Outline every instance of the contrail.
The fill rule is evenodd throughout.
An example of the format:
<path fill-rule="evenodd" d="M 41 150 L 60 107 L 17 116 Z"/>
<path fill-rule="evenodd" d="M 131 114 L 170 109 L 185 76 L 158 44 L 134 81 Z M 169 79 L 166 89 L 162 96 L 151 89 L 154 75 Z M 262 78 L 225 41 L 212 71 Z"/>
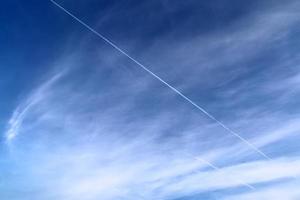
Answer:
<path fill-rule="evenodd" d="M 265 158 L 269 160 L 271 160 L 271 158 L 264 153 L 247 140 L 231 129 L 224 124 L 209 113 L 204 109 L 178 90 L 165 81 L 153 72 L 147 67 L 132 57 L 123 50 L 120 48 L 106 37 L 101 34 L 85 23 L 74 15 L 59 4 L 53 0 L 50 0 L 51 2 L 67 14 L 84 26 L 93 33 L 99 37 L 110 45 L 128 58 L 148 73 L 165 85 L 176 93 L 203 113 L 209 118 L 216 122 L 218 124 L 234 136 L 236 137 L 246 144 L 252 149 Z"/>
<path fill-rule="evenodd" d="M 218 172 L 221 172 L 221 169 L 218 167 L 212 164 L 206 160 L 202 159 L 204 158 L 194 157 L 194 159 L 195 159 L 203 163 L 204 163 L 209 166 L 213 169 Z M 243 185 L 251 189 L 251 190 L 255 190 L 257 189 L 253 186 L 239 179 L 233 179 L 234 181 L 238 181 L 238 183 Z"/>

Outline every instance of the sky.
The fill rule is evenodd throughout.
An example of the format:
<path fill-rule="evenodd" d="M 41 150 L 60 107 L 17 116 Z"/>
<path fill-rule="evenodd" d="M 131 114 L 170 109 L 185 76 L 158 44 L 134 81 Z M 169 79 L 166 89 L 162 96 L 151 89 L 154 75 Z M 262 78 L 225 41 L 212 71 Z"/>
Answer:
<path fill-rule="evenodd" d="M 55 0 L 60 5 L 117 46 L 118 50 L 69 15 L 49 0 L 11 0 L 1 2 L 0 13 L 0 199 L 7 200 L 214 200 L 258 200 L 262 199 L 283 200 L 300 200 L 300 2 L 296 0 L 279 1 L 275 0 L 255 0 L 247 2 L 236 0 L 184 0 L 144 0 Z"/>

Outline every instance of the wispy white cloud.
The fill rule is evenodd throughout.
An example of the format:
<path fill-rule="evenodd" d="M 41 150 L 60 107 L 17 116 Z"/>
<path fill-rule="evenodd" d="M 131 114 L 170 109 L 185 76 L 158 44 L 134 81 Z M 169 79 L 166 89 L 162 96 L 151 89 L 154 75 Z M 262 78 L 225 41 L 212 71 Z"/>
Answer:
<path fill-rule="evenodd" d="M 49 91 L 48 89 L 55 81 L 61 77 L 62 73 L 59 73 L 50 78 L 49 80 L 44 83 L 29 95 L 28 99 L 21 103 L 15 110 L 12 115 L 8 123 L 8 129 L 5 135 L 6 139 L 8 142 L 14 139 L 18 134 L 20 128 L 21 128 L 23 121 L 27 114 L 33 106 L 37 104 L 44 99 L 47 98 L 47 92 Z"/>
<path fill-rule="evenodd" d="M 299 199 L 300 196 L 299 187 L 298 188 L 299 182 L 293 182 L 288 183 L 275 185 L 276 186 L 266 187 L 256 191 L 242 194 L 234 195 L 224 198 L 226 200 L 238 200 L 242 199 L 245 200 L 264 199 L 268 199 L 270 198 L 276 200 L 286 199 L 295 200 Z"/>
<path fill-rule="evenodd" d="M 49 80 L 57 80 L 56 85 L 43 87 L 32 94 L 27 100 L 29 108 L 25 107 L 22 118 L 17 118 L 24 125 L 18 127 L 22 133 L 24 139 L 30 131 L 28 142 L 33 146 L 24 148 L 22 143 L 16 137 L 12 141 L 16 143 L 15 152 L 17 157 L 19 152 L 25 151 L 27 155 L 18 158 L 21 166 L 26 159 L 27 165 L 23 168 L 29 176 L 34 177 L 45 184 L 43 191 L 54 191 L 57 198 L 74 200 L 84 198 L 93 200 L 98 198 L 109 199 L 124 198 L 163 199 L 171 197 L 177 197 L 210 191 L 239 187 L 244 187 L 243 183 L 255 184 L 271 182 L 300 175 L 300 158 L 291 158 L 275 159 L 271 161 L 250 161 L 243 164 L 233 164 L 223 167 L 216 171 L 204 162 L 195 158 L 204 158 L 214 163 L 228 161 L 227 155 L 241 157 L 251 151 L 240 144 L 230 145 L 230 140 L 215 140 L 201 141 L 201 134 L 212 134 L 213 126 L 208 124 L 198 129 L 192 128 L 197 126 L 198 120 L 194 120 L 179 136 L 176 130 L 172 132 L 178 136 L 162 140 L 168 130 L 174 123 L 169 120 L 175 114 L 171 112 L 162 113 L 151 119 L 138 119 L 133 122 L 127 122 L 131 102 L 130 98 L 124 101 L 125 105 L 114 103 L 111 108 L 104 108 L 103 102 L 116 92 L 123 93 L 116 88 L 104 96 L 92 95 L 88 96 L 77 94 L 77 90 L 71 90 L 72 84 L 66 87 L 61 87 L 64 81 L 52 78 Z M 254 140 L 258 146 L 264 146 L 289 135 L 297 130 L 297 122 L 286 122 L 282 128 Z M 77 105 L 99 106 L 99 113 L 84 107 L 79 108 Z M 133 95 L 139 95 L 144 89 L 140 88 L 139 90 L 123 90 Z M 26 117 L 36 119 L 34 122 L 24 123 Z M 66 100 L 62 93 L 73 98 Z M 206 143 L 215 147 L 206 149 Z M 143 86 L 146 90 L 148 85 Z"/>

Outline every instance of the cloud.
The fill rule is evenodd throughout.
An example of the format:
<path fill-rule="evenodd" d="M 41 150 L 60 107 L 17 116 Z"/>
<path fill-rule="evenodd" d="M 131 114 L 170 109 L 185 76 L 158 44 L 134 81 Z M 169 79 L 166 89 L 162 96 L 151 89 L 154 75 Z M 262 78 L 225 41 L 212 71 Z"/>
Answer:
<path fill-rule="evenodd" d="M 171 129 L 177 121 L 170 120 L 174 114 L 166 109 L 150 118 L 135 118 L 135 106 L 131 103 L 133 95 L 138 99 L 139 94 L 148 89 L 149 85 L 143 84 L 139 90 L 130 90 L 135 84 L 125 86 L 126 90 L 110 86 L 107 92 L 100 86 L 104 96 L 96 93 L 90 93 L 89 84 L 81 84 L 74 89 L 74 83 L 66 83 L 64 79 L 68 79 L 70 75 L 66 75 L 60 79 L 52 78 L 32 93 L 26 101 L 31 106 L 25 106 L 22 117 L 15 118 L 23 125 L 17 128 L 21 134 L 12 140 L 14 156 L 18 161 L 19 168 L 26 172 L 27 176 L 33 177 L 39 182 L 45 183 L 42 189 L 43 193 L 52 193 L 57 199 L 96 199 L 100 197 L 107 200 L 121 198 L 163 199 L 183 196 L 217 190 L 245 187 L 244 183 L 253 185 L 298 176 L 300 167 L 299 158 L 276 158 L 272 161 L 249 161 L 244 164 L 235 163 L 229 165 L 229 157 L 242 157 L 251 151 L 241 144 L 230 145 L 231 141 L 224 138 L 219 141 L 205 136 L 207 134 L 213 134 L 217 127 L 211 124 L 207 124 L 196 129 L 199 120 L 193 119 L 188 126 L 182 132 Z M 295 129 L 296 121 L 283 126 L 280 130 L 255 139 L 256 144 L 262 146 L 288 136 Z M 228 164 L 218 170 L 214 170 L 206 163 L 196 159 L 197 157 L 209 160 L 213 163 L 224 162 Z M 118 101 L 113 102 L 109 108 L 102 104 L 112 97 L 122 99 L 122 104 Z M 177 137 L 168 137 L 167 132 L 171 131 Z M 123 96 L 128 93 L 132 95 L 127 99 Z M 208 146 L 215 148 L 206 148 L 206 142 Z M 78 94 L 78 89 L 83 92 Z"/>
<path fill-rule="evenodd" d="M 300 194 L 299 190 L 297 186 L 298 182 L 292 182 L 290 183 L 280 184 L 273 186 L 264 188 L 257 191 L 252 192 L 243 194 L 235 195 L 233 195 L 229 197 L 223 198 L 226 200 L 235 200 L 242 199 L 247 200 L 262 199 L 271 198 L 275 200 L 285 199 L 296 200 L 299 198 Z"/>
<path fill-rule="evenodd" d="M 62 76 L 62 73 L 59 73 L 50 78 L 49 80 L 44 83 L 38 88 L 34 91 L 32 93 L 26 101 L 21 103 L 15 110 L 13 113 L 11 118 L 8 123 L 8 127 L 9 127 L 5 135 L 7 142 L 8 142 L 14 139 L 18 134 L 20 128 L 21 128 L 23 121 L 27 114 L 33 106 L 37 104 L 44 99 L 47 98 L 47 94 L 48 90 L 47 89 L 58 79 Z"/>

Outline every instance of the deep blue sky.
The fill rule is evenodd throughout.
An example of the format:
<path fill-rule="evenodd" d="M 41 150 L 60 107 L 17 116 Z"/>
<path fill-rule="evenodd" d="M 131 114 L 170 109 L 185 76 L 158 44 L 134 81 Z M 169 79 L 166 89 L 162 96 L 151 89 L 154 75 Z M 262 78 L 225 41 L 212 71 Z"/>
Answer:
<path fill-rule="evenodd" d="M 0 3 L 0 131 L 1 135 L 0 152 L 0 199 L 15 200 L 75 200 L 79 199 L 94 200 L 98 199 L 111 200 L 123 199 L 176 200 L 211 199 L 231 200 L 240 199 L 252 200 L 263 199 L 299 199 L 300 151 L 298 142 L 300 138 L 299 102 L 300 96 L 300 36 L 300 3 L 294 0 L 285 1 L 265 0 L 247 2 L 236 0 L 186 1 L 172 0 L 145 1 L 129 0 L 59 0 L 58 3 L 115 43 L 121 48 L 223 123 L 256 147 L 251 147 L 189 103 L 61 10 L 48 0 L 11 0 Z M 254 149 L 258 149 L 272 159 L 266 159 Z"/>
<path fill-rule="evenodd" d="M 266 7 L 266 1 L 251 1 L 246 4 L 237 0 L 227 1 L 200 1 L 196 3 L 193 1 L 176 1 L 172 2 L 168 1 L 151 1 L 147 2 L 135 1 L 110 1 L 89 0 L 87 1 L 64 1 L 60 2 L 88 23 L 97 27 L 105 35 L 110 36 L 112 40 L 120 42 L 118 43 L 131 41 L 135 43 L 140 44 L 145 48 L 158 38 L 167 35 L 168 40 L 175 41 L 179 38 L 188 38 L 201 35 L 206 35 L 217 30 L 227 29 L 234 23 L 254 11 Z M 64 52 L 61 44 L 71 40 L 71 48 L 76 48 L 75 41 L 88 34 L 87 30 L 70 18 L 66 17 L 60 10 L 56 9 L 50 1 L 23 1 L 14 0 L 3 2 L 1 8 L 1 38 L 1 78 L 1 91 L 4 92 L 1 102 L 1 109 L 5 109 L 1 115 L 10 111 L 16 98 L 25 88 L 30 88 L 32 83 L 42 74 L 49 70 L 49 63 Z M 97 46 L 102 42 L 94 38 Z M 101 23 L 98 27 L 96 25 L 100 18 Z"/>

